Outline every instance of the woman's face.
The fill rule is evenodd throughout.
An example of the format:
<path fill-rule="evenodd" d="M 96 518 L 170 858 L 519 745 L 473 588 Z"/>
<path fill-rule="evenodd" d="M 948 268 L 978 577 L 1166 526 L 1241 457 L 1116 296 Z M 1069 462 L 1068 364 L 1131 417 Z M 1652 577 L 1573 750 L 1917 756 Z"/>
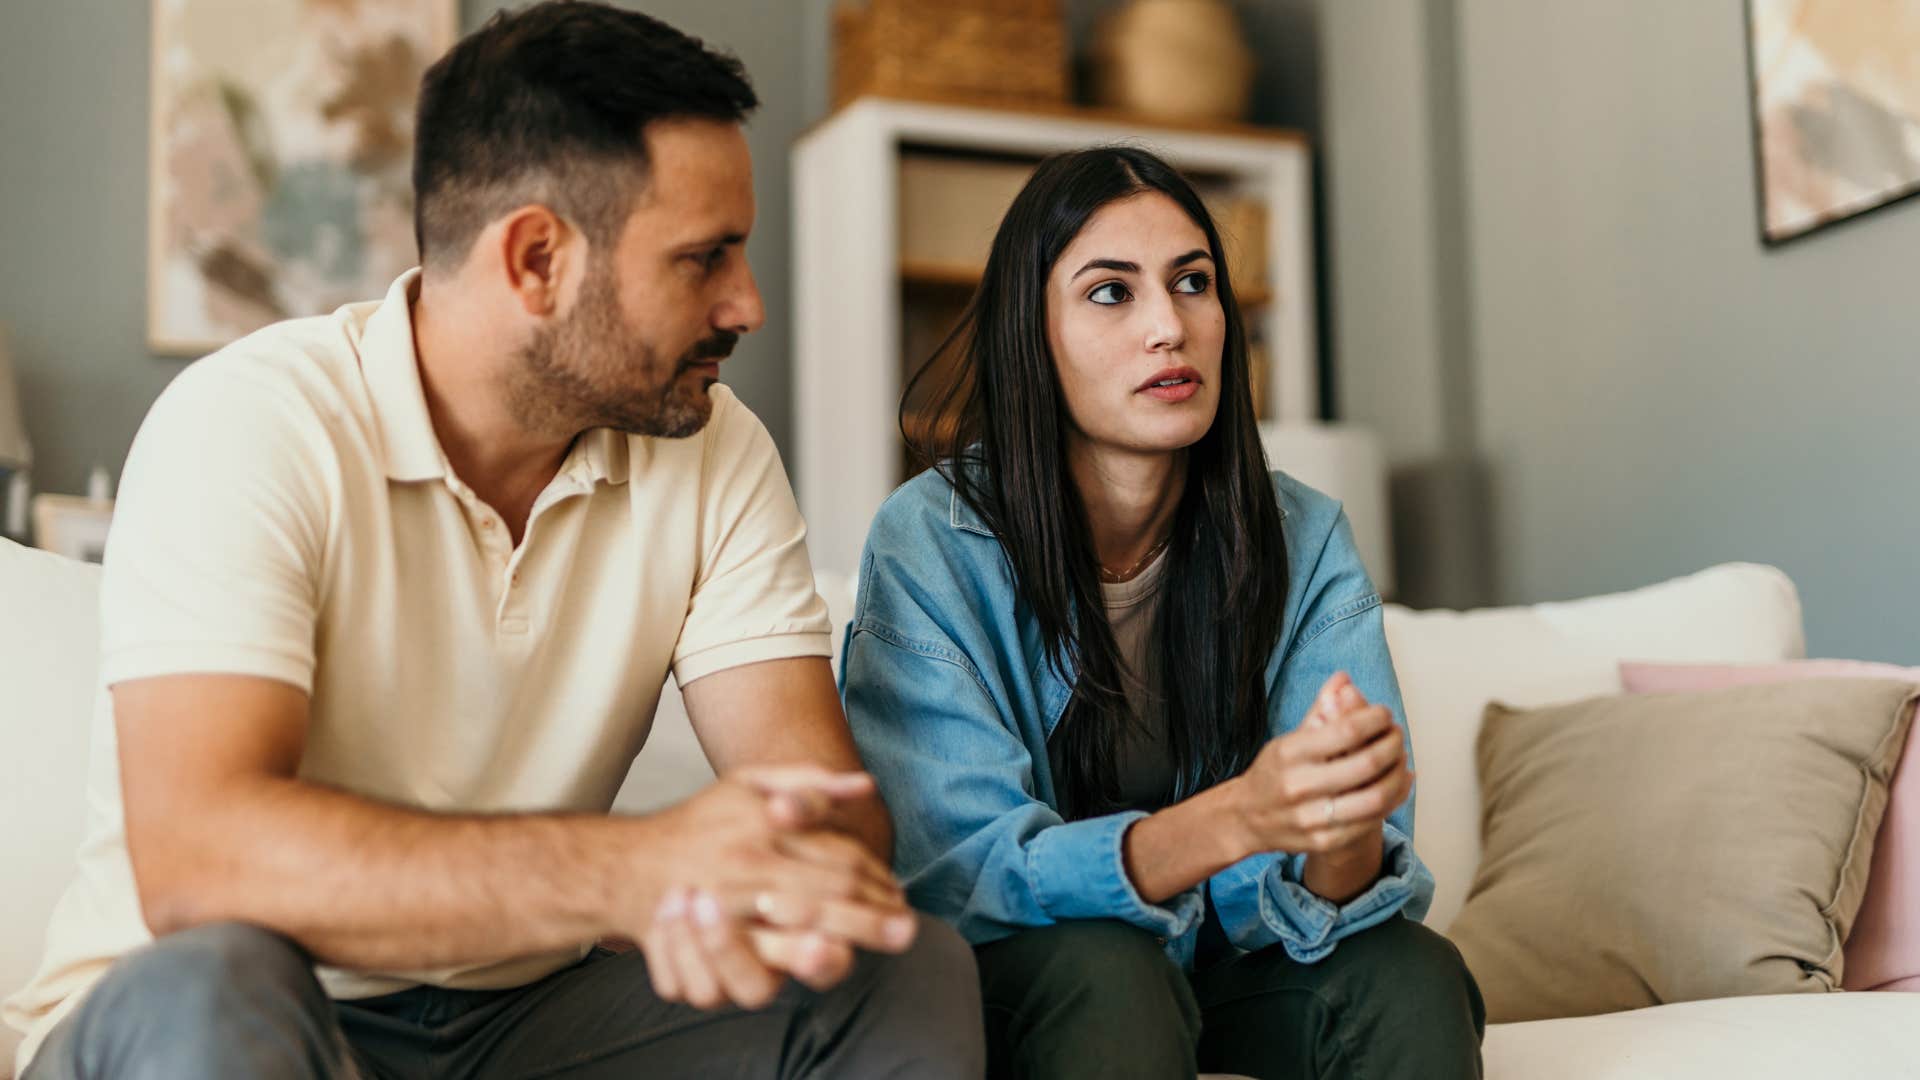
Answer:
<path fill-rule="evenodd" d="M 1048 336 L 1069 414 L 1079 435 L 1095 447 L 1139 453 L 1171 452 L 1195 444 L 1210 427 L 1219 403 L 1226 316 L 1214 287 L 1215 269 L 1204 231 L 1167 195 L 1152 190 L 1108 204 L 1093 215 L 1055 263 L 1047 285 Z"/>

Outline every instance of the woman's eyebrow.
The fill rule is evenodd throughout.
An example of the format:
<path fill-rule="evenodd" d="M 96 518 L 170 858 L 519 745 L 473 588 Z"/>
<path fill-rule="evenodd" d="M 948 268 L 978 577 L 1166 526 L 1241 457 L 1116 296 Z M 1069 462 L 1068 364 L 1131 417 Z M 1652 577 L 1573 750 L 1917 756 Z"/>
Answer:
<path fill-rule="evenodd" d="M 1096 258 L 1088 262 L 1077 271 L 1069 281 L 1076 280 L 1090 270 L 1103 269 L 1127 273 L 1140 273 L 1140 266 L 1135 263 L 1121 260 L 1102 258 Z"/>
<path fill-rule="evenodd" d="M 1101 269 L 1119 272 L 1136 274 L 1140 272 L 1139 264 L 1122 260 L 1103 258 L 1096 258 L 1083 265 L 1069 280 L 1076 280 L 1090 270 Z M 1205 259 L 1210 260 L 1212 255 L 1207 249 L 1195 249 L 1170 260 L 1167 265 L 1169 270 L 1177 268 L 1193 262 Z"/>

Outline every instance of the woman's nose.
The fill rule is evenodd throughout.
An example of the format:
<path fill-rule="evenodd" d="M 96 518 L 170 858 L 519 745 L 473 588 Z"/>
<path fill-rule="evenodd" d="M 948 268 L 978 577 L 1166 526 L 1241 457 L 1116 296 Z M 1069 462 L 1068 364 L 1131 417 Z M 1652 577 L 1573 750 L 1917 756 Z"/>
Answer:
<path fill-rule="evenodd" d="M 1147 322 L 1146 350 L 1150 352 L 1173 351 L 1185 344 L 1185 326 L 1171 294 L 1162 292 L 1142 306 Z"/>

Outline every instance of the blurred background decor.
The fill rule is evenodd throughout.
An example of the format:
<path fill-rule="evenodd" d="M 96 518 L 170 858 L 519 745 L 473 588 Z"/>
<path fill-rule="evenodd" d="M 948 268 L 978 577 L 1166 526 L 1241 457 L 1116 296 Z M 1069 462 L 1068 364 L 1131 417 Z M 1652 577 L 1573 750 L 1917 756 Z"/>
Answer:
<path fill-rule="evenodd" d="M 1256 62 L 1234 10 L 1223 0 L 1133 0 L 1101 13 L 1087 57 L 1088 90 L 1094 103 L 1159 120 L 1204 121 L 1241 121 L 1249 115 Z"/>
<path fill-rule="evenodd" d="M 863 95 L 1005 104 L 1065 103 L 1069 95 L 1069 43 L 1059 0 L 843 0 L 833 11 L 833 96 L 836 109 Z"/>
<path fill-rule="evenodd" d="M 112 499 L 55 494 L 40 494 L 33 499 L 34 546 L 79 561 L 98 564 L 103 562 L 114 506 Z"/>
<path fill-rule="evenodd" d="M 1352 424 L 1309 422 L 1286 423 L 1264 422 L 1259 427 L 1259 436 L 1270 468 L 1282 470 L 1295 479 L 1342 502 L 1363 563 L 1377 592 L 1390 600 L 1397 594 L 1387 463 L 1379 437 L 1368 428 Z"/>
<path fill-rule="evenodd" d="M 313 0 L 154 0 L 149 151 L 148 341 L 156 353 L 205 353 L 278 319 L 325 313 L 344 303 L 379 296 L 395 276 L 415 263 L 410 176 L 414 96 L 422 73 L 454 40 L 456 0 L 390 0 L 368 5 Z"/>
<path fill-rule="evenodd" d="M 28 472 L 34 457 L 23 419 L 16 379 L 9 351 L 4 325 L 0 325 L 0 538 L 25 539 L 30 488 Z"/>
<path fill-rule="evenodd" d="M 1749 0 L 1750 64 L 1762 203 L 1762 236 L 1768 244 L 1781 243 L 1920 193 L 1920 0 Z"/>

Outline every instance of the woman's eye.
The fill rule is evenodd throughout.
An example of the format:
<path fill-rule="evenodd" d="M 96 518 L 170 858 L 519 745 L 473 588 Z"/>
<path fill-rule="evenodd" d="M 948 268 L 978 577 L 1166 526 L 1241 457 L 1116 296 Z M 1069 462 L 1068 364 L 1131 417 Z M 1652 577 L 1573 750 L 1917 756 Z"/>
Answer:
<path fill-rule="evenodd" d="M 1107 305 L 1113 305 L 1121 303 L 1131 298 L 1124 286 L 1117 282 L 1108 282 L 1097 287 L 1088 294 L 1088 299 L 1098 304 Z"/>
<path fill-rule="evenodd" d="M 1174 291 L 1179 293 L 1198 294 L 1206 292 L 1211 283 L 1210 275 L 1202 271 L 1194 271 L 1179 278 L 1175 283 Z"/>

